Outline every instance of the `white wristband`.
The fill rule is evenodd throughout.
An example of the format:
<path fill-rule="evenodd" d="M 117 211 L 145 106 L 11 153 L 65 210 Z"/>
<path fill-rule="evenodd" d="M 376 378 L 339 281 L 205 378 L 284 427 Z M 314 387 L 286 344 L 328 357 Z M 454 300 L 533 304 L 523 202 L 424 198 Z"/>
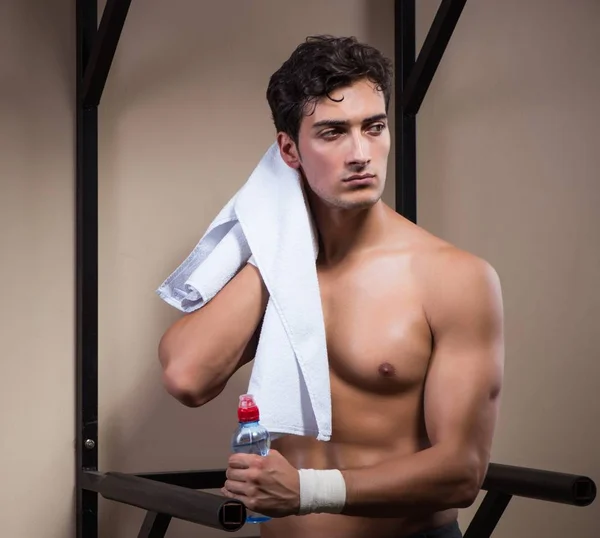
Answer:
<path fill-rule="evenodd" d="M 299 515 L 304 515 L 312 513 L 324 513 L 339 514 L 345 506 L 346 498 L 346 486 L 344 478 L 341 472 L 337 469 L 329 470 L 299 469 L 300 487 L 300 506 Z"/>

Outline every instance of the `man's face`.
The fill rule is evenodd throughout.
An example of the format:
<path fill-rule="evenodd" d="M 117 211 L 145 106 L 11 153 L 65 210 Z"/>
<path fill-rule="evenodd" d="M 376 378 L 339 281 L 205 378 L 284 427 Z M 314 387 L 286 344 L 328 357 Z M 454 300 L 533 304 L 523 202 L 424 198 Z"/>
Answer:
<path fill-rule="evenodd" d="M 342 209 L 357 209 L 371 206 L 380 199 L 385 184 L 387 164 L 390 147 L 390 136 L 385 108 L 384 95 L 369 81 L 361 80 L 348 87 L 338 89 L 331 94 L 332 99 L 324 97 L 315 106 L 311 105 L 302 120 L 299 133 L 298 152 L 293 148 L 289 151 L 298 160 L 288 159 L 288 163 L 301 169 L 310 188 L 327 206 Z M 363 178 L 352 179 L 356 176 L 368 176 Z"/>

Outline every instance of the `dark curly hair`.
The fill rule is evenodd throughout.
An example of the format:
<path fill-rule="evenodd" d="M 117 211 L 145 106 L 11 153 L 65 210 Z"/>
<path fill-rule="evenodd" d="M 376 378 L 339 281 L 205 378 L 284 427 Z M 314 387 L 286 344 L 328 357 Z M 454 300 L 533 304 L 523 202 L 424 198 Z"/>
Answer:
<path fill-rule="evenodd" d="M 271 77 L 266 94 L 276 129 L 289 135 L 297 144 L 301 120 L 309 104 L 315 104 L 321 98 L 326 96 L 331 99 L 330 94 L 337 88 L 347 86 L 360 79 L 367 78 L 384 94 L 386 111 L 388 110 L 391 93 L 393 76 L 392 62 L 374 47 L 358 42 L 355 37 L 336 37 L 328 35 L 308 36 L 305 41 L 298 46 L 291 55 Z"/>

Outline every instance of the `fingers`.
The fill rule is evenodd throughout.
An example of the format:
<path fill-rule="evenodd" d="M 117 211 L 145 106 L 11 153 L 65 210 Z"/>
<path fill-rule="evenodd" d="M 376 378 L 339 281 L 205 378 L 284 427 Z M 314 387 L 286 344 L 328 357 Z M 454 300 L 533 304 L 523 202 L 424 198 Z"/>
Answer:
<path fill-rule="evenodd" d="M 226 478 L 230 481 L 234 481 L 245 482 L 251 479 L 248 470 L 244 469 L 228 468 L 226 471 Z"/>
<path fill-rule="evenodd" d="M 236 496 L 247 496 L 249 487 L 247 483 L 227 480 L 224 486 L 221 491 L 227 496 L 235 495 Z"/>
<path fill-rule="evenodd" d="M 231 498 L 236 498 L 236 496 L 232 493 L 228 491 L 224 486 L 222 489 L 221 487 L 221 494 L 226 497 Z"/>
<path fill-rule="evenodd" d="M 251 467 L 256 466 L 261 463 L 262 456 L 255 455 L 251 454 L 234 454 L 230 456 L 228 461 L 229 467 L 233 468 L 242 469 L 246 469 Z"/>

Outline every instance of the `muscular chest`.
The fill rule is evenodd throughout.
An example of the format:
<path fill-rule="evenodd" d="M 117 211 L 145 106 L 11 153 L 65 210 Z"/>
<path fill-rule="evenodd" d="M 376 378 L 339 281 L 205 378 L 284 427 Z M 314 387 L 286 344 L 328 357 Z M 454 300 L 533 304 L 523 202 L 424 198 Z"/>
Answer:
<path fill-rule="evenodd" d="M 397 275 L 386 275 L 385 271 L 374 273 L 370 271 L 356 271 L 348 274 L 336 275 L 319 275 L 331 375 L 347 385 L 378 394 L 396 394 L 422 385 L 431 352 L 431 336 L 429 326 L 425 317 L 419 292 L 411 285 L 410 278 L 402 278 Z"/>

